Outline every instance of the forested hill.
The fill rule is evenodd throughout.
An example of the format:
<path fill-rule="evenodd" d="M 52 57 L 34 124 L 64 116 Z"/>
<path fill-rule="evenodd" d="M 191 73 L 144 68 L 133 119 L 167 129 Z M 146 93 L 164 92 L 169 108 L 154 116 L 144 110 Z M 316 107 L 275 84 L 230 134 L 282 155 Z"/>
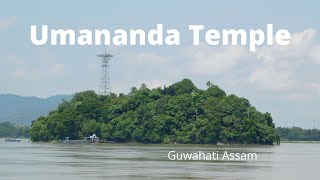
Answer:
<path fill-rule="evenodd" d="M 21 96 L 10 94 L 0 94 L 0 122 L 8 121 L 8 122 L 20 125 L 25 125 L 30 126 L 32 121 L 36 119 L 42 115 L 46 115 L 52 110 L 56 109 L 60 103 L 62 103 L 63 99 L 68 100 L 72 99 L 72 95 L 62 95 L 52 96 L 46 99 L 35 97 L 31 97 Z"/>
<path fill-rule="evenodd" d="M 40 117 L 33 123 L 30 132 L 32 141 L 48 141 L 65 139 L 65 137 L 70 137 L 70 139 L 81 139 L 94 133 L 104 139 L 120 142 L 134 141 L 144 143 L 207 143 L 214 144 L 218 142 L 227 143 L 266 144 L 271 144 L 278 138 L 270 113 L 262 113 L 258 111 L 251 105 L 247 99 L 238 97 L 235 95 L 228 95 L 217 86 L 207 82 L 208 89 L 204 90 L 198 89 L 188 78 L 167 87 L 149 90 L 143 83 L 140 88 L 132 88 L 128 95 L 120 94 L 119 95 L 113 94 L 106 96 L 97 95 L 92 91 L 88 91 L 75 94 L 71 101 L 62 103 L 57 109 L 49 113 L 48 117 Z"/>

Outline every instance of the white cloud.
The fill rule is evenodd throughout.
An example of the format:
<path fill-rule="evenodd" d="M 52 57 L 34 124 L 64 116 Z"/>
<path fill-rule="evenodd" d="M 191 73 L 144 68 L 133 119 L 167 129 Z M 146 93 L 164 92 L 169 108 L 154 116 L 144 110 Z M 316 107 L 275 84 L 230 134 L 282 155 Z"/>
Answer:
<path fill-rule="evenodd" d="M 232 46 L 218 47 L 210 46 L 202 43 L 197 47 L 193 46 L 186 49 L 182 52 L 184 57 L 189 60 L 186 68 L 190 70 L 192 74 L 199 75 L 216 75 L 225 73 L 232 70 L 234 67 L 245 60 L 245 58 L 249 57 L 249 53 L 244 46 Z"/>
<path fill-rule="evenodd" d="M 205 77 L 213 80 L 217 77 L 222 84 L 232 89 L 236 89 L 240 88 L 244 90 L 251 90 L 256 93 L 260 92 L 266 96 L 293 101 L 308 101 L 316 98 L 320 99 L 319 86 L 320 82 L 316 82 L 315 78 L 310 78 L 310 76 L 320 76 L 319 71 L 312 70 L 306 74 L 306 70 L 315 64 L 320 64 L 320 45 L 316 40 L 317 32 L 313 29 L 307 29 L 303 31 L 291 34 L 290 45 L 286 46 L 275 45 L 273 46 L 262 46 L 257 48 L 256 52 L 251 53 L 245 46 L 211 46 L 201 43 L 200 46 L 193 46 L 182 50 L 182 57 L 188 60 L 179 65 L 184 73 L 187 71 L 194 77 Z"/>
<path fill-rule="evenodd" d="M 292 80 L 290 80 L 291 72 L 280 70 L 276 70 L 273 66 L 270 66 L 266 67 L 260 67 L 254 70 L 253 71 L 249 77 L 249 82 L 261 88 L 268 90 L 281 90 L 291 88 L 294 86 L 295 82 Z"/>
<path fill-rule="evenodd" d="M 261 88 L 268 90 L 278 90 L 291 92 L 299 90 L 306 86 L 306 83 L 313 83 L 303 81 L 303 74 L 299 74 L 299 69 L 304 65 L 309 65 L 315 62 L 317 62 L 320 56 L 319 52 L 320 48 L 318 46 L 315 41 L 316 35 L 316 31 L 313 29 L 307 29 L 302 32 L 294 33 L 291 35 L 290 45 L 286 46 L 281 46 L 277 45 L 273 46 L 265 46 L 257 49 L 255 56 L 261 62 L 254 68 L 253 68 L 249 77 L 249 82 L 254 84 Z M 298 95 L 296 94 L 291 97 L 297 97 Z M 299 95 L 299 98 L 304 96 Z"/>
<path fill-rule="evenodd" d="M 319 45 L 312 47 L 309 53 L 309 55 L 312 61 L 317 64 L 320 64 L 320 45 Z"/>
<path fill-rule="evenodd" d="M 140 87 L 142 83 L 146 84 L 146 86 L 150 89 L 161 87 L 163 88 L 165 86 L 170 86 L 172 83 L 169 81 L 153 80 L 138 80 L 137 83 L 136 87 Z"/>
<path fill-rule="evenodd" d="M 291 36 L 289 45 L 285 46 L 278 45 L 276 44 L 272 46 L 264 46 L 256 49 L 255 55 L 258 59 L 263 61 L 265 63 L 273 63 L 286 62 L 287 66 L 293 63 L 299 63 L 304 61 L 306 56 L 314 45 L 315 41 L 316 31 L 313 29 L 308 29 L 301 32 L 293 33 Z"/>
<path fill-rule="evenodd" d="M 308 83 L 306 87 L 307 88 L 311 90 L 312 92 L 313 90 L 313 94 L 317 95 L 319 98 L 320 94 L 320 83 L 314 82 L 310 82 L 312 83 Z"/>
<path fill-rule="evenodd" d="M 50 69 L 49 74 L 50 72 L 50 75 L 54 76 L 58 76 L 62 73 L 64 69 L 64 65 L 62 64 L 53 64 Z"/>
<path fill-rule="evenodd" d="M 284 94 L 281 98 L 284 100 L 292 102 L 309 102 L 314 101 L 318 102 L 319 101 L 320 93 L 320 82 L 299 82 L 292 90 L 291 92 Z"/>
<path fill-rule="evenodd" d="M 23 60 L 19 61 L 11 61 L 11 63 L 6 65 L 9 66 L 14 70 L 11 72 L 11 76 L 12 80 L 21 80 L 26 81 L 24 80 L 38 81 L 46 78 L 53 79 L 57 78 L 62 75 L 66 67 L 62 64 L 54 64 L 50 65 L 47 69 L 38 69 L 32 66 L 25 64 Z"/>
<path fill-rule="evenodd" d="M 26 73 L 25 68 L 21 67 L 19 67 L 13 72 L 12 77 L 15 81 L 16 80 L 24 77 Z"/>
<path fill-rule="evenodd" d="M 121 66 L 122 76 L 127 76 L 128 79 L 145 79 L 146 76 L 149 79 L 166 79 L 169 77 L 175 77 L 179 76 L 180 72 L 180 67 L 177 62 L 177 57 L 172 57 L 161 55 L 151 52 L 135 53 L 137 52 L 129 52 L 122 56 L 120 61 L 126 62 Z M 117 68 L 116 65 L 120 64 L 115 62 L 113 68 Z"/>
<path fill-rule="evenodd" d="M 134 60 L 134 63 L 143 64 L 157 64 L 155 65 L 166 63 L 167 61 L 167 59 L 163 57 L 153 53 L 140 53 L 142 54 L 138 54 L 133 60 Z"/>
<path fill-rule="evenodd" d="M 13 16 L 11 17 L 9 17 L 4 19 L 0 19 L 0 30 L 2 30 L 10 27 L 11 26 L 17 21 L 17 17 Z"/>

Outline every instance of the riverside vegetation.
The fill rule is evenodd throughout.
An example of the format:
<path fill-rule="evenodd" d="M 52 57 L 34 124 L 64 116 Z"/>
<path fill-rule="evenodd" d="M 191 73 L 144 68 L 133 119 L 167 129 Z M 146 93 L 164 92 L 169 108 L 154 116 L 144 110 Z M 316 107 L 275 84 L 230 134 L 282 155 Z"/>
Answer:
<path fill-rule="evenodd" d="M 162 88 L 148 89 L 144 83 L 138 88 L 133 87 L 130 93 L 126 95 L 122 93 L 118 95 L 112 93 L 106 96 L 98 95 L 93 91 L 86 91 L 75 94 L 71 101 L 64 101 L 57 109 L 50 112 L 48 116 L 44 116 L 40 117 L 32 123 L 30 134 L 32 141 L 49 141 L 65 139 L 67 136 L 71 139 L 83 139 L 84 137 L 95 133 L 103 139 L 119 142 L 128 142 L 133 141 L 143 143 L 189 143 L 204 144 L 206 143 L 215 144 L 219 142 L 224 143 L 257 144 L 271 144 L 279 139 L 270 113 L 262 113 L 256 110 L 247 99 L 238 97 L 232 94 L 228 95 L 221 89 L 217 86 L 207 82 L 208 89 L 204 90 L 198 89 L 188 78 L 167 87 Z"/>
<path fill-rule="evenodd" d="M 19 126 L 14 124 L 7 121 L 5 122 L 0 123 L 0 138 L 4 138 L 8 137 L 13 138 L 29 138 L 29 132 L 30 128 L 27 126 Z"/>
<path fill-rule="evenodd" d="M 320 141 L 320 130 L 318 129 L 303 129 L 299 127 L 293 127 L 289 128 L 285 127 L 277 127 L 277 130 L 281 138 L 281 140 L 286 141 Z"/>

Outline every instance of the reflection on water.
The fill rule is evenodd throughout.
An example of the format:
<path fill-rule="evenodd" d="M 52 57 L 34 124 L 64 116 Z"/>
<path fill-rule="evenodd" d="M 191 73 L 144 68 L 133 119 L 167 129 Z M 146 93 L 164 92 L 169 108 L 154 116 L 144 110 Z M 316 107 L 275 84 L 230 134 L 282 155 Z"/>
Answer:
<path fill-rule="evenodd" d="M 71 144 L 49 143 L 32 143 L 28 142 L 14 143 L 6 143 L 0 139 L 0 179 L 22 179 L 26 180 L 73 179 L 304 179 L 316 179 L 320 174 L 318 169 L 320 164 L 320 144 L 281 144 L 281 146 L 216 145 L 154 145 L 132 144 Z M 170 161 L 167 156 L 169 151 L 184 152 L 210 152 L 217 151 L 222 152 L 226 151 L 231 152 L 248 153 L 253 152 L 258 154 L 258 161 L 252 161 Z"/>

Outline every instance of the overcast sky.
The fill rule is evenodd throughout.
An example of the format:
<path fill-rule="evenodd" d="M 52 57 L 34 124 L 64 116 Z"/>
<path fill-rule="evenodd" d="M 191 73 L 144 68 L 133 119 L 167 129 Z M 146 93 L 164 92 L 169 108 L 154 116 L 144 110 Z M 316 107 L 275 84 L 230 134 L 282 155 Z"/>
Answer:
<path fill-rule="evenodd" d="M 306 128 L 320 128 L 320 115 L 319 111 L 320 99 L 320 36 L 319 32 L 320 20 L 319 4 L 311 1 L 307 4 L 302 1 L 300 3 L 271 1 L 261 2 L 250 1 L 240 4 L 236 4 L 231 1 L 216 3 L 212 1 L 198 1 L 194 3 L 185 3 L 166 1 L 136 3 L 132 1 L 62 1 L 45 2 L 41 1 L 1 1 L 0 22 L 0 93 L 44 97 L 60 94 L 71 94 L 85 90 L 98 90 L 100 73 L 99 60 L 95 55 L 105 50 L 103 46 L 36 46 L 31 43 L 30 36 L 30 25 L 48 25 L 52 28 L 91 29 L 132 29 L 141 28 L 147 30 L 155 28 L 158 23 L 164 24 L 165 29 L 175 28 L 181 32 L 181 45 L 176 47 L 162 46 L 151 47 L 145 46 L 106 47 L 116 54 L 111 66 L 111 75 L 112 91 L 117 93 L 122 92 L 127 93 L 131 87 L 145 83 L 151 88 L 170 84 L 185 78 L 190 78 L 198 87 L 203 88 L 208 80 L 225 90 L 227 94 L 234 94 L 247 98 L 259 111 L 272 113 L 276 126 L 300 126 Z M 207 29 L 252 29 L 259 28 L 265 30 L 268 23 L 274 24 L 275 30 L 283 28 L 288 29 L 291 34 L 290 45 L 285 47 L 275 46 L 271 47 L 263 46 L 257 48 L 256 52 L 250 52 L 247 46 L 209 46 L 203 43 L 199 46 L 192 46 L 190 42 L 192 35 L 188 30 L 188 24 L 202 24 Z"/>

